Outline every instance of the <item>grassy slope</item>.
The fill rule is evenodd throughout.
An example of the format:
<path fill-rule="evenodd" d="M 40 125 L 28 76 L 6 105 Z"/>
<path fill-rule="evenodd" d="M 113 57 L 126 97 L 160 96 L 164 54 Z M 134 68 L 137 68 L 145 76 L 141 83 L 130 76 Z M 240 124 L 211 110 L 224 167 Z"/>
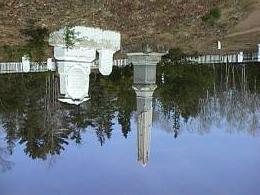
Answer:
<path fill-rule="evenodd" d="M 223 38 L 223 42 L 224 44 L 229 46 L 230 49 L 234 50 L 238 50 L 242 48 L 250 50 L 256 46 L 256 43 L 260 43 L 260 0 L 253 0 L 249 1 L 245 1 L 244 6 L 244 10 L 247 10 L 247 14 L 244 15 L 244 16 L 239 23 L 229 30 L 228 35 Z"/>
<path fill-rule="evenodd" d="M 245 17 L 245 12 L 248 8 L 242 3 L 251 1 L 242 0 L 237 3 L 233 0 L 195 0 L 191 1 L 183 0 L 89 0 L 75 0 L 71 1 L 57 0 L 48 0 L 44 1 L 38 0 L 20 0 L 18 4 L 16 0 L 6 0 L 0 4 L 0 46 L 7 44 L 15 45 L 23 43 L 24 39 L 19 32 L 22 29 L 32 20 L 36 21 L 36 25 L 47 27 L 48 29 L 53 30 L 65 25 L 79 25 L 96 26 L 108 29 L 120 31 L 123 36 L 123 46 L 124 50 L 134 50 L 139 49 L 147 44 L 152 45 L 155 49 L 162 50 L 177 46 L 181 47 L 190 52 L 193 51 L 214 50 L 213 42 L 224 37 L 239 21 Z M 213 26 L 207 26 L 201 19 L 207 12 L 215 6 L 219 6 L 223 13 L 219 22 Z"/>

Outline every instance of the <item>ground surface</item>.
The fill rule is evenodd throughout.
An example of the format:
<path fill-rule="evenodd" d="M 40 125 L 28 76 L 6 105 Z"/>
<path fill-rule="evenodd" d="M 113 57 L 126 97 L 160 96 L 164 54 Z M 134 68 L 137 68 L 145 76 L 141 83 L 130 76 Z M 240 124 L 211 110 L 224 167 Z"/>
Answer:
<path fill-rule="evenodd" d="M 21 34 L 20 30 L 25 28 L 29 23 L 34 22 L 37 26 L 46 27 L 51 31 L 67 25 L 80 25 L 93 26 L 120 31 L 123 39 L 123 48 L 125 51 L 142 49 L 148 44 L 156 50 L 165 50 L 172 47 L 181 47 L 187 52 L 193 52 L 212 51 L 216 50 L 216 40 L 223 40 L 223 46 L 225 50 L 237 50 L 244 47 L 248 49 L 255 47 L 256 42 L 260 42 L 259 34 L 260 8 L 260 0 L 196 0 L 192 1 L 180 0 L 79 0 L 70 1 L 58 0 L 48 0 L 44 1 L 38 0 L 5 0 L 0 2 L 0 46 L 7 45 L 19 45 L 24 43 L 25 39 Z M 209 26 L 202 21 L 202 18 L 208 11 L 216 6 L 220 8 L 222 13 L 220 20 L 213 26 Z"/>
<path fill-rule="evenodd" d="M 252 2 L 251 6 L 249 3 L 249 7 L 247 15 L 236 25 L 229 32 L 224 38 L 223 40 L 226 45 L 229 45 L 229 49 L 238 50 L 239 48 L 250 49 L 255 46 L 256 42 L 260 44 L 260 0 L 256 0 Z"/>

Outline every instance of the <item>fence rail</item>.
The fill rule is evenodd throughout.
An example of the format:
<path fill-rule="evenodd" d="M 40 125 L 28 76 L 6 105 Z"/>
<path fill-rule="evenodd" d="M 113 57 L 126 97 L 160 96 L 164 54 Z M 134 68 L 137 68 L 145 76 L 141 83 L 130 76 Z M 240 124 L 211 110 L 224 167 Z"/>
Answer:
<path fill-rule="evenodd" d="M 8 63 L 0 63 L 0 74 L 13 73 L 20 73 L 24 72 L 23 66 L 22 62 L 12 62 Z M 47 64 L 46 62 L 31 62 L 30 65 L 30 71 L 28 72 L 44 72 L 48 71 Z M 113 61 L 113 65 L 119 67 L 123 67 L 128 65 L 129 64 L 128 59 L 117 59 Z M 98 69 L 99 66 L 98 61 L 95 61 L 91 66 L 91 68 L 96 69 Z"/>
<path fill-rule="evenodd" d="M 186 57 L 182 60 L 187 60 L 191 62 L 202 64 L 208 64 L 227 63 L 241 63 L 256 62 L 260 62 L 260 57 L 258 53 L 244 53 L 240 52 L 242 53 L 223 55 L 203 55 L 188 57 Z"/>
<path fill-rule="evenodd" d="M 13 73 L 22 73 L 24 72 L 23 65 L 21 62 L 12 62 L 8 63 L 0 63 L 0 74 Z M 30 65 L 30 71 L 28 72 L 44 72 L 48 71 L 46 63 L 40 63 L 32 62 Z"/>

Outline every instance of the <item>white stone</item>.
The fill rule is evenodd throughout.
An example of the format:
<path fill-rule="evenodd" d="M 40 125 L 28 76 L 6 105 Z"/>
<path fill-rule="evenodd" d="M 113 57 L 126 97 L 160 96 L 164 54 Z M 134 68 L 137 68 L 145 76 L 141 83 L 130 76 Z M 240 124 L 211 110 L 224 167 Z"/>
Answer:
<path fill-rule="evenodd" d="M 51 34 L 49 40 L 50 45 L 54 46 L 54 56 L 58 68 L 58 72 L 60 77 L 60 101 L 72 104 L 79 104 L 83 102 L 88 100 L 89 81 L 90 69 L 91 67 L 97 59 L 97 52 L 99 52 L 99 70 L 102 75 L 107 75 L 111 74 L 113 65 L 113 56 L 116 51 L 120 50 L 121 42 L 121 37 L 120 33 L 111 31 L 105 31 L 98 28 L 92 28 L 76 26 L 71 29 L 74 33 L 74 37 L 71 41 L 75 44 L 68 48 L 66 47 L 65 36 L 65 29 L 62 29 Z"/>
<path fill-rule="evenodd" d="M 71 68 L 69 72 L 68 71 L 67 89 L 68 95 L 73 99 L 77 99 L 81 100 L 88 96 L 89 82 L 89 76 L 83 68 L 79 66 L 74 66 L 76 67 Z"/>
<path fill-rule="evenodd" d="M 85 98 L 81 100 L 75 100 L 64 98 L 59 98 L 58 100 L 65 103 L 76 105 L 78 105 L 86 101 L 90 100 L 90 98 Z"/>
<path fill-rule="evenodd" d="M 243 52 L 239 52 L 238 57 L 238 63 L 242 63 L 243 61 L 244 55 L 243 57 Z"/>
<path fill-rule="evenodd" d="M 107 49 L 105 49 L 97 51 L 99 52 L 99 70 L 102 75 L 110 75 L 112 71 L 113 63 L 113 56 L 115 52 L 115 51 Z"/>
<path fill-rule="evenodd" d="M 221 43 L 222 42 L 218 41 L 217 46 L 218 50 L 220 50 L 222 48 Z"/>
<path fill-rule="evenodd" d="M 54 63 L 52 58 L 48 58 L 47 61 L 47 70 L 51 71 L 55 71 L 56 70 L 55 63 Z"/>
<path fill-rule="evenodd" d="M 132 63 L 134 65 L 142 65 L 140 66 L 147 65 L 155 65 L 161 61 L 161 57 L 167 53 L 158 53 L 154 52 L 148 53 L 137 52 L 135 53 L 127 53 L 129 63 Z"/>
<path fill-rule="evenodd" d="M 96 51 L 95 49 L 85 48 L 74 48 L 58 47 L 54 47 L 54 56 L 56 60 L 69 61 L 76 61 L 89 62 L 93 62 L 96 58 Z"/>
<path fill-rule="evenodd" d="M 88 100 L 89 81 L 90 69 L 91 63 L 81 62 L 80 62 L 58 61 L 57 64 L 60 81 L 60 93 L 62 97 L 59 98 L 60 101 L 72 104 L 76 104 L 76 105 Z"/>
<path fill-rule="evenodd" d="M 76 26 L 70 29 L 74 31 L 75 38 L 74 43 L 75 41 L 75 47 L 85 47 L 99 49 L 105 48 L 107 49 L 120 50 L 121 42 L 121 34 L 118 32 L 111 31 L 99 29 L 99 28 L 86 27 L 82 26 Z M 49 44 L 53 46 L 66 47 L 66 44 L 64 38 L 64 28 L 60 30 L 52 33 L 50 36 L 49 40 Z"/>

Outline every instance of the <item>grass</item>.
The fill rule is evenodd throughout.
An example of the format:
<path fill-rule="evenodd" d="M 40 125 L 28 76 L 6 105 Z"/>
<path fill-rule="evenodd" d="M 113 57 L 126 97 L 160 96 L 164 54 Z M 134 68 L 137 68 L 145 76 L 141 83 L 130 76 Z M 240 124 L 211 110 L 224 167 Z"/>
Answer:
<path fill-rule="evenodd" d="M 162 57 L 162 61 L 171 62 L 174 64 L 180 63 L 180 60 L 181 62 L 183 56 L 185 56 L 185 54 L 182 49 L 177 47 L 178 48 L 173 48 L 169 49 L 169 50 L 168 54 L 167 54 Z"/>
<path fill-rule="evenodd" d="M 36 27 L 33 23 L 30 23 L 27 27 L 21 30 L 21 34 L 26 37 L 26 42 L 24 45 L 20 46 L 10 46 L 6 45 L 1 48 L 2 53 L 3 52 L 5 59 L 9 61 L 14 60 L 21 60 L 21 56 L 28 55 L 31 60 L 40 61 L 42 61 L 45 56 L 46 56 L 46 52 L 48 45 L 46 41 L 46 37 L 48 36 L 48 30 L 45 28 Z"/>
<path fill-rule="evenodd" d="M 71 27 L 66 26 L 64 30 L 64 38 L 65 44 L 67 48 L 68 50 L 68 48 L 72 48 L 75 44 L 75 40 L 76 38 L 74 29 L 70 28 Z"/>
<path fill-rule="evenodd" d="M 215 25 L 218 20 L 219 20 L 221 16 L 221 12 L 220 8 L 216 7 L 214 8 L 212 8 L 207 14 L 202 17 L 202 20 L 206 23 L 211 26 Z"/>

